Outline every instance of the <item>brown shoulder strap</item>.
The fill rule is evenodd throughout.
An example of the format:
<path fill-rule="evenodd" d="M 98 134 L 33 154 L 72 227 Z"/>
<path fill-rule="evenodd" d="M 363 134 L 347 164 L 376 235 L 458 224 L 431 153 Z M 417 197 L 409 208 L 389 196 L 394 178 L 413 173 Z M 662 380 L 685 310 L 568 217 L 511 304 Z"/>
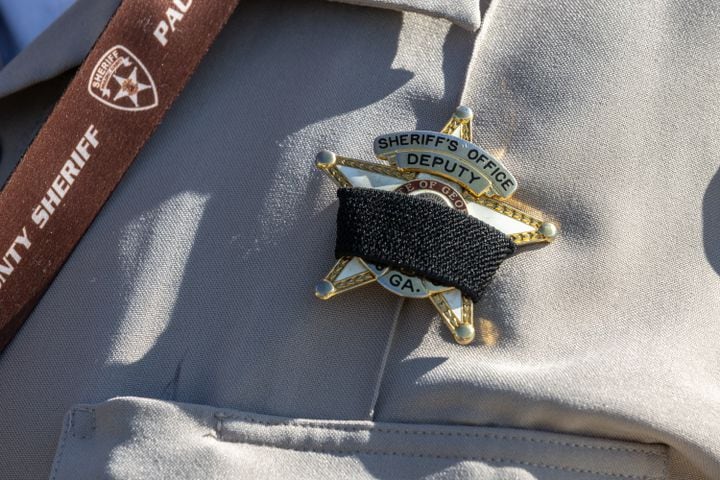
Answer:
<path fill-rule="evenodd" d="M 187 0 L 124 0 L 93 48 L 0 194 L 0 350 L 11 340 L 83 235 L 138 153 L 184 86 L 240 0 L 213 1 Z"/>

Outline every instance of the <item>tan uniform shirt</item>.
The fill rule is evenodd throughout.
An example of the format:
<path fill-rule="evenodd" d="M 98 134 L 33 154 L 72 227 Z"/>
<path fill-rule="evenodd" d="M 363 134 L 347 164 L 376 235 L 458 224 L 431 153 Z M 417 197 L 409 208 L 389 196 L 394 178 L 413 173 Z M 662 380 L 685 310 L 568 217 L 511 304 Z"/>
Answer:
<path fill-rule="evenodd" d="M 247 1 L 242 3 L 183 92 L 17 337 L 0 356 L 0 477 L 5 478 L 125 478 L 470 477 L 502 479 L 709 479 L 720 477 L 720 258 L 719 89 L 720 12 L 714 1 L 491 1 L 350 1 Z M 520 182 L 515 196 L 561 226 L 562 236 L 550 246 L 525 250 L 505 262 L 476 309 L 477 342 L 464 348 L 453 343 L 428 302 L 401 299 L 374 285 L 322 303 L 313 296 L 313 286 L 333 263 L 335 187 L 312 165 L 321 147 L 370 160 L 374 136 L 391 131 L 440 128 L 459 103 L 475 110 L 475 140 L 503 160 Z M 7 176 L 70 76 L 60 74 L 80 62 L 117 3 L 82 0 L 0 73 L 0 173 Z"/>

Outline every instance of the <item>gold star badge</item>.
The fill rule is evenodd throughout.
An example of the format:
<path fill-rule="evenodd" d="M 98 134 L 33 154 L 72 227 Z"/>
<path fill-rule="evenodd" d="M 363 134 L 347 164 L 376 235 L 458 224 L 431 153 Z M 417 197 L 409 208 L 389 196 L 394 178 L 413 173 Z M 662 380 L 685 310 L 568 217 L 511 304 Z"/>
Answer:
<path fill-rule="evenodd" d="M 517 188 L 517 181 L 497 158 L 472 142 L 472 110 L 461 105 L 440 132 L 422 130 L 392 133 L 376 137 L 374 144 L 375 155 L 384 163 L 370 162 L 340 156 L 325 150 L 320 152 L 316 159 L 316 166 L 326 173 L 338 186 L 347 188 L 358 187 L 398 192 L 431 200 L 471 216 L 507 235 L 517 246 L 541 242 L 551 242 L 557 235 L 558 227 L 522 211 L 507 200 Z M 458 344 L 471 343 L 475 336 L 472 300 L 455 287 L 436 284 L 409 271 L 374 264 L 357 257 L 346 256 L 339 259 L 327 275 L 316 287 L 316 296 L 324 300 L 357 287 L 376 282 L 397 295 L 409 298 L 429 298 Z"/>

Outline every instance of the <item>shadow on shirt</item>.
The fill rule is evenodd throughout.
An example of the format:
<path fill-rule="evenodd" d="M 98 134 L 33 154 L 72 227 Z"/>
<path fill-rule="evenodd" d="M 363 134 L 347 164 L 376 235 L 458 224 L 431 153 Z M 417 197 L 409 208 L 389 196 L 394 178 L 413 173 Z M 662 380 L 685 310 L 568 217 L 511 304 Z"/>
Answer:
<path fill-rule="evenodd" d="M 702 211 L 703 213 L 703 237 L 705 253 L 710 264 L 718 275 L 720 275 L 720 168 L 714 176 L 709 185 L 704 195 Z"/>

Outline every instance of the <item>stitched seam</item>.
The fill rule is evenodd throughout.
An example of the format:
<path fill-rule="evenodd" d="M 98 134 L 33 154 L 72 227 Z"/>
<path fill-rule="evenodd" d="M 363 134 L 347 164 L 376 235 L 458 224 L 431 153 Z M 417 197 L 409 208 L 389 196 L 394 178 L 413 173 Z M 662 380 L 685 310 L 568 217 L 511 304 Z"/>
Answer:
<path fill-rule="evenodd" d="M 56 480 L 58 471 L 63 458 L 64 452 L 68 437 L 73 428 L 73 422 L 75 414 L 78 409 L 73 409 L 70 414 L 59 444 L 58 450 L 57 457 L 54 464 L 52 473 L 51 480 Z M 74 432 L 73 435 L 74 438 Z"/>
<path fill-rule="evenodd" d="M 578 443 L 536 439 L 531 437 L 494 434 L 448 432 L 439 432 L 424 430 L 390 429 L 375 427 L 339 427 L 327 425 L 309 425 L 267 422 L 250 417 L 230 414 L 216 413 L 215 416 L 218 421 L 216 425 L 217 439 L 223 442 L 248 444 L 257 446 L 302 452 L 342 455 L 397 456 L 402 457 L 440 459 L 441 460 L 471 460 L 512 465 L 517 465 L 583 474 L 589 474 L 612 478 L 619 478 L 633 480 L 662 480 L 664 477 L 631 475 L 577 468 L 564 465 L 555 465 L 496 457 L 452 455 L 418 454 L 407 452 L 367 450 L 363 449 L 346 449 L 305 448 L 286 446 L 281 446 L 244 440 L 229 440 L 224 437 L 225 419 L 235 419 L 266 426 L 283 426 L 310 430 L 314 429 L 349 432 L 376 432 L 382 434 L 420 435 L 492 439 L 499 440 L 515 440 L 543 444 L 550 444 L 575 448 L 648 454 L 665 458 L 665 454 L 640 449 L 596 446 Z M 57 459 L 53 468 L 51 480 L 56 480 L 59 467 L 63 457 L 69 433 L 75 438 L 74 426 L 75 415 L 78 411 L 87 412 L 93 415 L 92 432 L 96 429 L 95 408 L 74 408 L 71 414 L 59 445 Z M 79 438 L 88 438 L 85 434 Z"/>
<path fill-rule="evenodd" d="M 259 442 L 235 440 L 228 440 L 219 435 L 219 441 L 230 443 L 246 444 L 270 448 L 309 453 L 319 453 L 339 455 L 361 455 L 388 456 L 450 460 L 471 460 L 511 465 L 517 465 L 583 474 L 588 474 L 612 478 L 618 478 L 636 480 L 663 480 L 662 477 L 629 475 L 618 473 L 605 472 L 576 468 L 568 466 L 529 462 L 499 457 L 467 456 L 455 455 L 416 454 L 407 452 L 365 450 L 361 449 L 343 450 L 339 449 L 307 448 L 280 446 Z"/>
<path fill-rule="evenodd" d="M 74 422 L 76 412 L 81 412 L 88 413 L 92 415 L 91 426 L 90 430 L 91 434 L 95 432 L 96 428 L 95 408 L 75 408 L 72 412 L 71 418 Z M 90 436 L 86 434 L 81 435 L 78 437 L 75 433 L 74 429 L 72 429 L 72 437 L 75 438 L 86 439 Z M 72 422 L 71 425 L 75 425 Z"/>
<path fill-rule="evenodd" d="M 487 433 L 453 432 L 448 432 L 421 430 L 388 429 L 380 427 L 341 427 L 326 425 L 312 425 L 266 422 L 249 417 L 229 414 L 215 414 L 219 418 L 231 418 L 261 425 L 270 426 L 284 426 L 296 428 L 328 430 L 350 432 L 377 432 L 383 434 L 418 435 L 475 438 L 481 438 L 493 440 L 500 440 L 521 441 L 540 444 L 554 445 L 573 448 L 580 448 L 593 450 L 617 452 L 636 453 L 667 458 L 667 454 L 638 448 L 624 447 L 598 446 L 579 443 L 565 442 L 553 440 L 546 440 L 523 436 L 507 435 Z"/>
<path fill-rule="evenodd" d="M 91 431 L 94 432 L 96 428 L 95 412 L 95 408 L 90 408 L 78 407 L 71 410 L 65 430 L 62 435 L 58 448 L 58 452 L 54 464 L 50 480 L 56 480 L 58 471 L 63 458 L 64 452 L 68 437 L 71 434 L 73 438 L 77 438 L 73 429 L 75 424 L 74 422 L 75 414 L 79 411 L 90 413 L 93 417 L 92 422 Z M 87 435 L 83 435 L 78 438 L 84 439 L 88 438 Z"/>
<path fill-rule="evenodd" d="M 69 431 L 72 427 L 72 419 L 74 414 L 74 410 L 68 419 L 68 423 L 62 435 L 58 449 L 57 457 L 54 464 L 52 473 L 51 480 L 55 480 L 57 478 L 57 474 L 59 466 L 62 461 L 64 450 L 68 435 Z"/>

